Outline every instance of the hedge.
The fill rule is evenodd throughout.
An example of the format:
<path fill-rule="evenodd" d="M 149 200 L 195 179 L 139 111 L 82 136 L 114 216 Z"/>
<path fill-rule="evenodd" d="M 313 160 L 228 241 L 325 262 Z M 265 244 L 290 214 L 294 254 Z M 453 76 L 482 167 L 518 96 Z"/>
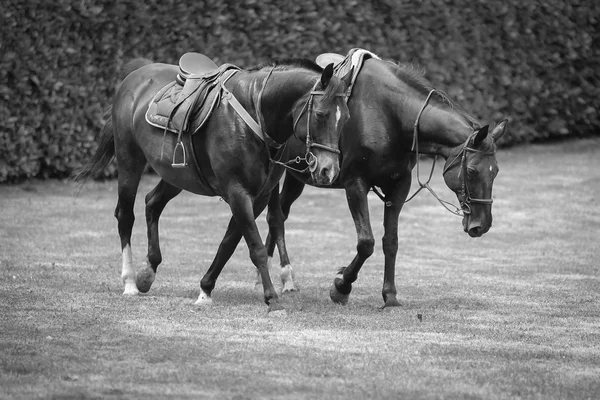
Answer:
<path fill-rule="evenodd" d="M 218 63 L 229 62 L 244 67 L 276 58 L 299 56 L 312 58 L 323 52 L 345 53 L 352 47 L 364 47 L 386 59 L 423 66 L 429 80 L 475 116 L 485 121 L 509 118 L 511 123 L 502 143 L 507 145 L 551 138 L 591 135 L 599 133 L 600 79 L 600 30 L 598 26 L 600 3 L 596 0 L 489 0 L 378 0 L 366 1 L 302 0 L 208 0 L 202 1 L 138 0 L 4 0 L 0 13 L 0 182 L 10 182 L 32 177 L 64 177 L 88 158 L 96 147 L 95 138 L 103 123 L 103 110 L 110 104 L 120 67 L 131 58 L 139 56 L 174 64 L 185 51 L 200 51 L 210 56 Z M 104 174 L 114 175 L 114 167 Z"/>

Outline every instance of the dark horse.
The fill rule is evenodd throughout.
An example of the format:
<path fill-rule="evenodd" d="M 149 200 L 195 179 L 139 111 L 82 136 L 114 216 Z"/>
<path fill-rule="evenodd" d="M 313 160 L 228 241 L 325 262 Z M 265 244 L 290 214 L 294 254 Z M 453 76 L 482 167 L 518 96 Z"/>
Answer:
<path fill-rule="evenodd" d="M 196 304 L 212 303 L 210 296 L 217 278 L 243 235 L 248 246 L 251 259 L 262 277 L 265 301 L 271 311 L 283 308 L 272 285 L 267 267 L 267 253 L 254 220 L 266 207 L 271 192 L 283 174 L 283 167 L 270 161 L 278 156 L 277 146 L 285 143 L 294 133 L 308 147 L 305 153 L 310 162 L 310 176 L 323 185 L 331 184 L 339 172 L 339 134 L 348 117 L 348 109 L 344 101 L 346 83 L 333 75 L 332 64 L 324 69 L 310 60 L 294 59 L 272 63 L 237 72 L 227 80 L 225 87 L 257 121 L 269 143 L 261 139 L 232 107 L 231 101 L 217 106 L 207 123 L 190 138 L 197 163 L 197 168 L 173 168 L 171 156 L 179 144 L 176 137 L 148 124 L 144 118 L 149 103 L 160 89 L 177 78 L 178 66 L 135 60 L 126 69 L 130 72 L 119 85 L 96 154 L 76 175 L 75 179 L 85 179 L 103 168 L 115 157 L 118 170 L 118 203 L 115 211 L 122 248 L 122 278 L 125 286 L 124 295 L 148 291 L 154 281 L 157 268 L 162 260 L 159 244 L 158 229 L 159 218 L 166 204 L 183 190 L 206 196 L 218 196 L 228 203 L 233 215 L 214 260 L 201 282 L 201 293 Z M 136 273 L 133 267 L 130 240 L 134 218 L 134 203 L 141 176 L 148 162 L 161 178 L 157 186 L 145 197 L 148 246 L 146 265 Z"/>
<path fill-rule="evenodd" d="M 331 187 L 345 189 L 348 205 L 355 224 L 358 239 L 356 255 L 347 267 L 341 268 L 331 287 L 330 296 L 334 302 L 345 304 L 361 268 L 374 249 L 374 239 L 369 216 L 367 194 L 374 187 L 384 200 L 384 234 L 382 243 L 385 260 L 382 295 L 386 306 L 399 306 L 395 281 L 396 258 L 398 247 L 398 218 L 411 188 L 411 173 L 418 160 L 418 154 L 439 155 L 446 160 L 443 176 L 448 187 L 455 192 L 462 209 L 464 231 L 472 237 L 480 237 L 490 229 L 492 222 L 492 185 L 498 171 L 495 155 L 496 141 L 503 135 L 507 121 L 503 120 L 491 130 L 488 125 L 482 126 L 466 113 L 451 103 L 446 96 L 438 92 L 413 68 L 374 58 L 366 60 L 355 82 L 348 104 L 350 117 L 341 134 L 340 145 L 342 156 L 340 176 Z M 266 245 L 271 258 L 277 243 L 280 255 L 283 292 L 298 290 L 285 246 L 283 223 L 289 214 L 292 203 L 301 195 L 305 184 L 321 186 L 306 173 L 287 171 L 280 196 L 275 190 L 270 201 L 268 214 L 269 232 Z M 302 153 L 302 142 L 290 139 L 287 146 L 287 157 L 292 158 Z"/>

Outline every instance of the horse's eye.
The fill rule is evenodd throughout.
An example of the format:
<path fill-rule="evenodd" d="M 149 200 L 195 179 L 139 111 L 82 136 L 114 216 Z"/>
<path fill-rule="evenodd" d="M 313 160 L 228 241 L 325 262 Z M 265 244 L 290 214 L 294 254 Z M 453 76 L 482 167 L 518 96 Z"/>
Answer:
<path fill-rule="evenodd" d="M 467 170 L 467 174 L 471 177 L 476 177 L 478 175 L 478 171 L 476 169 L 472 168 L 468 168 Z"/>
<path fill-rule="evenodd" d="M 315 114 L 315 118 L 316 116 L 317 121 L 321 122 L 325 120 L 327 118 L 328 114 L 328 113 L 320 111 L 316 111 Z"/>

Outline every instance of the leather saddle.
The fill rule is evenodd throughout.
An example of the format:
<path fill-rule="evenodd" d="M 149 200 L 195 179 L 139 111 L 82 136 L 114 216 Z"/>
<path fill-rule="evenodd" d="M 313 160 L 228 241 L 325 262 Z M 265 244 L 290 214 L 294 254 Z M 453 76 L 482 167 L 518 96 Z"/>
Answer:
<path fill-rule="evenodd" d="M 207 57 L 199 53 L 185 53 L 179 61 L 179 71 L 175 80 L 164 87 L 156 94 L 150 103 L 146 115 L 146 119 L 149 124 L 179 134 L 190 131 L 194 133 L 198 131 L 208 119 L 219 102 L 221 93 L 221 83 L 225 81 L 241 68 L 230 64 L 224 64 L 219 67 Z"/>
<path fill-rule="evenodd" d="M 367 50 L 359 48 L 352 48 L 346 56 L 334 53 L 324 53 L 316 57 L 316 63 L 323 68 L 332 62 L 334 65 L 334 74 L 339 77 L 342 78 L 352 72 L 352 78 L 346 93 L 346 102 L 348 101 L 351 95 L 354 84 L 365 60 L 370 59 L 368 58 L 380 59 L 377 55 Z"/>

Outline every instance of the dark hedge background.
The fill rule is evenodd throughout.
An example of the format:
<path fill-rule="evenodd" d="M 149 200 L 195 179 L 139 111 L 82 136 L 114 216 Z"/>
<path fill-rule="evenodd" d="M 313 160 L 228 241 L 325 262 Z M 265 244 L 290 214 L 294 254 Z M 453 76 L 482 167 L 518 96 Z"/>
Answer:
<path fill-rule="evenodd" d="M 192 1 L 156 0 L 3 0 L 0 11 L 0 182 L 9 182 L 31 177 L 65 177 L 95 150 L 95 137 L 103 124 L 103 111 L 110 103 L 120 66 L 131 57 L 140 56 L 163 62 L 175 63 L 185 51 L 200 51 L 212 57 L 217 63 L 230 62 L 243 67 L 280 57 L 303 56 L 312 58 L 323 52 L 346 53 L 351 47 L 364 47 L 387 59 L 419 65 L 426 69 L 428 79 L 471 113 L 485 122 L 506 117 L 510 119 L 509 131 L 501 143 L 505 145 L 559 137 L 599 134 L 600 78 L 600 1 L 596 0 L 401 0 L 342 1 L 330 0 L 198 0 Z"/>

